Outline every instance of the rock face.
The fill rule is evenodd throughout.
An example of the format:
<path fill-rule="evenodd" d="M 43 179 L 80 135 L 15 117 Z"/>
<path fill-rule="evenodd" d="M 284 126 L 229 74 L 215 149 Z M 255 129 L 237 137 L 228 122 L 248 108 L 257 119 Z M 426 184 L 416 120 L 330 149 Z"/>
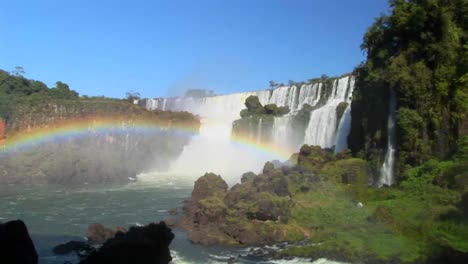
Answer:
<path fill-rule="evenodd" d="M 170 162 L 179 156 L 186 144 L 190 141 L 191 134 L 173 133 L 172 126 L 192 127 L 196 131 L 199 123 L 195 116 L 188 113 L 177 113 L 158 111 L 149 111 L 142 109 L 133 109 L 132 105 L 127 105 L 128 109 L 117 109 L 118 105 L 106 110 L 100 110 L 93 113 L 92 109 L 81 109 L 81 107 L 94 107 L 86 104 L 79 106 L 68 106 L 56 105 L 58 113 L 54 113 L 54 107 L 45 108 L 43 113 L 36 115 L 26 112 L 23 118 L 16 120 L 14 125 L 7 122 L 7 140 L 0 139 L 0 170 L 3 174 L 0 178 L 0 183 L 50 183 L 67 185 L 89 183 L 124 183 L 128 181 L 139 173 L 149 170 L 164 170 L 169 166 Z M 9 139 L 19 136 L 36 133 L 42 131 L 47 135 L 71 125 L 73 130 L 78 129 L 77 136 L 67 137 L 63 140 L 51 140 L 20 151 L 3 151 L 2 145 L 9 146 Z M 142 133 L 141 123 L 154 128 Z M 94 125 L 103 123 L 104 131 Z M 49 115 L 50 120 L 43 119 Z M 104 112 L 114 110 L 115 113 Z"/>
<path fill-rule="evenodd" d="M 170 254 L 169 245 L 175 236 L 163 221 L 158 224 L 152 224 L 142 227 L 131 227 L 127 233 L 119 233 L 113 238 L 108 240 L 97 250 L 88 255 L 80 264 L 128 264 L 132 263 L 147 264 L 168 264 L 172 259 Z"/>
<path fill-rule="evenodd" d="M 208 245 L 216 244 L 235 245 L 263 245 L 287 240 L 291 234 L 301 234 L 301 230 L 286 225 L 288 217 L 290 199 L 288 189 L 288 184 L 280 170 L 275 170 L 272 163 L 267 163 L 265 171 L 269 174 L 256 175 L 252 173 L 247 174 L 242 184 L 235 185 L 231 190 L 227 190 L 227 186 L 220 176 L 208 173 L 196 181 L 192 195 L 192 200 L 186 205 L 182 225 L 190 231 L 188 238 L 193 242 Z"/>
<path fill-rule="evenodd" d="M 226 192 L 228 188 L 227 184 L 220 176 L 213 173 L 207 173 L 196 181 L 192 193 L 192 202 L 198 203 L 202 200 L 208 197 L 221 193 L 221 194 Z"/>
<path fill-rule="evenodd" d="M 119 227 L 112 229 L 106 227 L 101 224 L 97 223 L 93 224 L 89 225 L 86 231 L 86 236 L 88 240 L 91 244 L 101 244 L 105 242 L 106 240 L 114 238 L 118 232 L 126 233 L 125 232 L 127 231 L 123 228 Z"/>
<path fill-rule="evenodd" d="M 241 184 L 236 184 L 229 191 L 224 180 L 218 175 L 208 173 L 198 179 L 195 184 L 191 199 L 185 206 L 181 226 L 189 231 L 188 237 L 192 242 L 207 245 L 219 244 L 228 245 L 264 245 L 277 243 L 285 241 L 297 241 L 310 237 L 314 231 L 290 221 L 291 210 L 299 210 L 295 197 L 313 191 L 317 184 L 323 181 L 327 181 L 339 184 L 367 185 L 368 167 L 366 161 L 360 159 L 338 158 L 331 150 L 318 147 L 304 145 L 295 157 L 297 165 L 289 167 L 276 165 L 272 162 L 267 162 L 261 174 L 257 175 L 251 171 L 242 175 Z"/>
<path fill-rule="evenodd" d="M 291 111 L 288 106 L 278 106 L 275 104 L 268 104 L 264 106 L 261 104 L 257 96 L 251 95 L 245 101 L 246 109 L 241 110 L 240 114 L 241 118 L 233 122 L 232 133 L 235 136 L 240 136 L 264 142 L 268 142 L 272 136 L 272 130 L 274 122 L 274 117 L 279 117 L 287 114 Z"/>
<path fill-rule="evenodd" d="M 29 235 L 26 225 L 20 219 L 15 221 L 11 221 L 0 225 L 0 263 L 16 264 L 34 264 L 38 263 L 38 256 L 32 241 Z"/>

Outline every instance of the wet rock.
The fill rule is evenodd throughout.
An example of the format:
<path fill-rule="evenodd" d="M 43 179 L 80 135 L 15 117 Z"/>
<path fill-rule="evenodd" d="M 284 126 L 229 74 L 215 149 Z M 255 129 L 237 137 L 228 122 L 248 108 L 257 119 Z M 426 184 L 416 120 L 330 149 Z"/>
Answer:
<path fill-rule="evenodd" d="M 172 259 L 169 248 L 170 243 L 174 239 L 174 235 L 163 221 L 158 224 L 150 224 L 146 226 L 138 227 L 131 227 L 127 233 L 121 233 L 113 238 L 108 240 L 97 250 L 89 254 L 80 264 L 127 264 L 131 263 L 146 264 L 168 264 Z"/>
<path fill-rule="evenodd" d="M 290 110 L 288 106 L 280 106 L 279 108 L 278 106 L 277 115 L 281 116 L 289 113 L 290 111 Z"/>
<path fill-rule="evenodd" d="M 61 255 L 63 255 L 71 253 L 71 252 L 90 251 L 92 248 L 89 244 L 83 241 L 69 241 L 69 242 L 62 244 L 58 245 L 55 247 L 53 249 L 54 254 Z"/>
<path fill-rule="evenodd" d="M 24 264 L 34 264 L 38 263 L 38 256 L 36 250 L 32 241 L 30 237 L 26 226 L 23 221 L 19 220 L 15 220 L 0 225 L 0 263 L 8 263 L 15 264 L 13 263 Z"/>
<path fill-rule="evenodd" d="M 91 244 L 101 244 L 105 242 L 107 240 L 113 238 L 117 234 L 115 233 L 121 232 L 125 233 L 126 232 L 125 228 L 119 227 L 115 229 L 108 228 L 99 223 L 96 223 L 89 225 L 86 231 L 86 236 L 88 240 Z"/>
<path fill-rule="evenodd" d="M 177 226 L 178 222 L 177 219 L 169 218 L 171 219 L 165 219 L 164 221 L 168 227 L 173 227 Z"/>
<path fill-rule="evenodd" d="M 250 95 L 245 101 L 245 105 L 248 111 L 253 114 L 263 114 L 265 111 L 257 96 Z"/>
<path fill-rule="evenodd" d="M 172 208 L 174 209 L 169 210 L 169 214 L 172 215 L 177 215 L 178 211 L 177 208 Z"/>
<path fill-rule="evenodd" d="M 265 112 L 266 114 L 275 115 L 278 113 L 278 106 L 275 104 L 268 104 L 264 106 Z"/>

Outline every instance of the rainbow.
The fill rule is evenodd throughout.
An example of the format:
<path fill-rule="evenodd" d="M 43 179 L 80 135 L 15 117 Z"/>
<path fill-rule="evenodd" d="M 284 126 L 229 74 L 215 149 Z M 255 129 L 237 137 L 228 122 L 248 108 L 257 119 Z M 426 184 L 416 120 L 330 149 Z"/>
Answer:
<path fill-rule="evenodd" d="M 75 118 L 23 131 L 12 136 L 8 136 L 2 141 L 0 141 L 0 154 L 15 151 L 29 149 L 40 144 L 85 136 L 89 136 L 98 133 L 154 133 L 160 131 L 170 131 L 187 134 L 194 134 L 198 133 L 197 127 L 175 122 L 171 122 L 167 120 L 135 119 L 125 119 L 121 117 L 88 117 L 86 118 Z"/>
<path fill-rule="evenodd" d="M 155 133 L 163 131 L 194 135 L 198 133 L 198 128 L 193 125 L 175 122 L 171 123 L 166 120 L 134 119 L 129 120 L 121 117 L 88 117 L 70 119 L 60 122 L 30 129 L 6 138 L 0 142 L 0 154 L 30 149 L 41 144 L 74 138 L 89 136 L 98 133 Z M 254 139 L 243 136 L 236 135 L 231 138 L 233 143 L 238 146 L 246 148 L 246 151 L 256 151 L 266 155 L 266 156 L 283 160 L 288 160 L 293 152 L 292 150 L 283 149 L 276 145 L 267 143 L 258 142 Z"/>
<path fill-rule="evenodd" d="M 268 156 L 284 161 L 289 160 L 294 151 L 289 149 L 279 147 L 279 146 L 274 144 L 263 142 L 258 142 L 257 139 L 250 138 L 246 136 L 237 135 L 233 135 L 231 138 L 233 142 L 238 145 L 246 147 L 250 149 L 254 149 Z"/>

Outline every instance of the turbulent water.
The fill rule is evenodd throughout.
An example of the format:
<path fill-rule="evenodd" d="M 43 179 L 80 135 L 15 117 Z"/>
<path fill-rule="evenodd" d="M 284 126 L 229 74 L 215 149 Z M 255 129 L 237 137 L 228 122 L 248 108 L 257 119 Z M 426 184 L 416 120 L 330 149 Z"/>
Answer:
<path fill-rule="evenodd" d="M 40 256 L 39 264 L 61 264 L 66 261 L 77 262 L 77 258 L 72 255 L 59 257 L 52 254 L 52 249 L 55 245 L 73 240 L 82 239 L 88 224 L 98 222 L 108 226 L 122 226 L 126 227 L 137 224 L 145 224 L 155 221 L 159 221 L 169 217 L 167 211 L 172 208 L 181 207 L 183 201 L 189 197 L 192 187 L 189 183 L 173 181 L 174 177 L 161 177 L 146 175 L 142 178 L 155 179 L 130 184 L 125 186 L 98 186 L 82 187 L 73 189 L 56 186 L 45 185 L 27 186 L 0 186 L 0 222 L 16 219 L 21 219 L 26 222 Z M 310 260 L 300 259 L 285 261 L 278 261 L 260 260 L 247 256 L 252 249 L 248 248 L 237 248 L 209 247 L 194 245 L 189 242 L 183 232 L 175 230 L 176 237 L 171 245 L 171 253 L 174 259 L 172 263 L 225 263 L 232 257 L 237 259 L 237 263 L 310 263 Z M 322 259 L 314 263 L 335 263 Z"/>
<path fill-rule="evenodd" d="M 342 118 L 338 120 L 336 110 L 339 104 L 343 102 L 350 103 L 354 85 L 354 77 L 346 76 L 334 81 L 327 91 L 325 83 L 305 84 L 299 87 L 295 86 L 285 86 L 274 89 L 199 98 L 166 98 L 146 99 L 146 108 L 179 111 L 187 111 L 199 115 L 202 119 L 201 133 L 185 148 L 182 154 L 169 171 L 175 174 L 185 174 L 189 171 L 193 179 L 208 171 L 220 174 L 230 183 L 238 181 L 242 172 L 251 171 L 258 172 L 262 167 L 265 161 L 285 158 L 257 151 L 255 147 L 246 151 L 231 141 L 231 130 L 233 121 L 240 118 L 239 113 L 244 107 L 245 99 L 251 95 L 257 95 L 262 105 L 275 104 L 279 106 L 287 106 L 291 109 L 291 113 L 282 117 L 276 117 L 274 121 L 272 135 L 274 145 L 292 154 L 297 151 L 302 144 L 317 145 L 330 148 L 336 146 L 336 150 L 344 150 L 347 146 L 346 140 L 350 130 L 351 116 L 349 106 L 345 111 Z M 305 136 L 303 140 L 299 142 L 295 136 L 298 128 L 293 126 L 292 117 L 302 108 L 305 103 L 314 107 L 310 120 L 304 132 Z M 260 121 L 256 130 L 258 143 L 262 143 L 262 124 Z"/>

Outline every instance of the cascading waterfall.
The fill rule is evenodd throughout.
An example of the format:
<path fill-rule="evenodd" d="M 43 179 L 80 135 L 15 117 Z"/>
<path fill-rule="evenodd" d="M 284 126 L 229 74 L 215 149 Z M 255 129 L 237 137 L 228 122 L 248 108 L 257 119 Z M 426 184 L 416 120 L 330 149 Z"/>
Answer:
<path fill-rule="evenodd" d="M 260 143 L 262 139 L 262 118 L 260 118 L 258 123 L 257 132 L 257 143 Z"/>
<path fill-rule="evenodd" d="M 355 82 L 354 78 L 350 78 L 349 82 L 350 82 L 348 90 L 346 93 L 345 98 L 345 102 L 349 104 L 348 105 L 344 112 L 339 124 L 336 136 L 336 140 L 334 152 L 337 153 L 347 149 L 348 145 L 347 142 L 347 138 L 350 132 L 351 128 L 351 109 L 352 95 L 354 88 L 354 82 Z"/>
<path fill-rule="evenodd" d="M 388 185 L 389 186 L 395 183 L 394 176 L 395 147 L 396 143 L 396 130 L 395 126 L 396 108 L 396 95 L 394 91 L 390 89 L 389 115 L 388 117 L 387 128 L 388 133 L 387 140 L 387 150 L 384 162 L 380 170 L 380 179 L 377 185 L 380 187 L 384 185 Z"/>
<path fill-rule="evenodd" d="M 306 131 L 305 142 L 312 145 L 318 145 L 322 147 L 330 148 L 334 146 L 336 137 L 337 125 L 338 119 L 337 121 L 336 110 L 337 106 L 342 102 L 346 102 L 348 99 L 346 98 L 347 94 L 349 77 L 348 76 L 334 81 L 333 89 L 326 103 L 321 107 L 313 111 L 312 111 L 308 127 Z"/>
<path fill-rule="evenodd" d="M 293 146 L 291 142 L 287 139 L 291 139 L 292 135 L 291 127 L 289 123 L 291 117 L 289 116 L 284 116 L 280 117 L 275 117 L 274 120 L 272 130 L 272 142 L 283 142 L 285 148 L 292 151 L 290 152 L 292 153 L 298 149 L 297 146 Z"/>
<path fill-rule="evenodd" d="M 243 172 L 250 170 L 258 172 L 262 168 L 265 161 L 280 158 L 275 156 L 256 153 L 240 148 L 231 141 L 231 130 L 233 121 L 240 118 L 239 113 L 244 107 L 245 99 L 251 95 L 257 95 L 262 105 L 275 104 L 279 106 L 287 106 L 291 109 L 290 113 L 284 116 L 274 118 L 271 134 L 271 143 L 277 145 L 280 149 L 290 150 L 291 154 L 297 151 L 302 144 L 318 145 L 322 147 L 332 147 L 336 144 L 338 149 L 346 148 L 346 138 L 349 132 L 350 114 L 350 105 L 346 109 L 341 120 L 337 120 L 336 109 L 341 102 L 351 102 L 351 96 L 354 86 L 354 77 L 346 76 L 335 80 L 332 88 L 322 83 L 305 84 L 300 86 L 282 86 L 272 90 L 265 90 L 199 98 L 166 98 L 146 99 L 145 106 L 149 109 L 156 109 L 178 111 L 187 111 L 199 115 L 202 119 L 202 125 L 200 132 L 184 150 L 181 156 L 171 167 L 169 171 L 175 174 L 179 173 L 186 174 L 190 170 L 196 178 L 208 171 L 221 174 L 229 183 L 237 182 Z M 304 139 L 299 141 L 295 138 L 298 133 L 293 121 L 294 116 L 305 104 L 311 105 L 314 109 L 311 113 L 309 123 L 304 125 L 305 129 L 302 133 Z M 257 128 L 252 136 L 258 143 L 266 141 L 261 137 L 270 132 L 263 129 L 263 122 L 260 118 Z M 326 101 L 324 96 L 328 96 Z"/>

